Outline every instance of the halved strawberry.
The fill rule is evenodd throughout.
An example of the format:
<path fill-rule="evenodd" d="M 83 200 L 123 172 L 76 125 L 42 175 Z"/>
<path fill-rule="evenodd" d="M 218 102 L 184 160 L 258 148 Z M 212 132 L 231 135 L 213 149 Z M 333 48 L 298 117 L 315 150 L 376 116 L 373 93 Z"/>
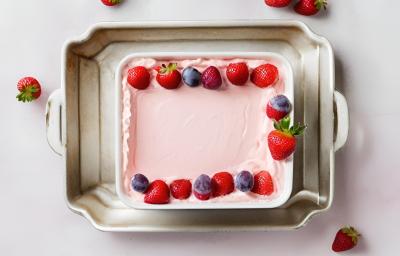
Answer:
<path fill-rule="evenodd" d="M 21 92 L 15 97 L 20 101 L 25 102 L 30 102 L 40 97 L 41 93 L 41 88 L 40 84 L 35 78 L 31 77 L 23 77 L 25 78 L 20 79 L 17 85 L 17 89 Z"/>
<path fill-rule="evenodd" d="M 158 72 L 156 79 L 160 85 L 166 89 L 174 89 L 178 88 L 181 82 L 181 75 L 179 71 L 177 69 L 177 63 L 169 63 L 167 66 L 163 63 L 161 67 L 157 67 L 156 69 Z"/>
<path fill-rule="evenodd" d="M 190 181 L 185 179 L 181 179 L 177 180 L 174 180 L 170 185 L 170 190 L 173 197 L 180 200 L 189 198 L 191 194 L 192 189 L 192 185 Z"/>
<path fill-rule="evenodd" d="M 142 66 L 137 66 L 128 70 L 127 82 L 133 87 L 140 90 L 146 89 L 149 86 L 150 82 L 150 74 L 146 68 Z"/>
<path fill-rule="evenodd" d="M 299 124 L 293 125 L 295 126 L 290 127 L 290 117 L 285 117 L 278 122 L 274 122 L 274 126 L 276 130 L 269 133 L 268 138 L 268 145 L 273 159 L 278 160 L 283 160 L 290 156 L 295 150 L 296 146 L 296 140 L 295 136 L 301 135 L 306 127 Z"/>
<path fill-rule="evenodd" d="M 211 180 L 211 184 L 213 196 L 216 197 L 225 195 L 229 194 L 234 191 L 234 182 L 233 178 L 231 174 L 227 172 L 219 172 L 214 175 Z"/>
<path fill-rule="evenodd" d="M 251 75 L 251 81 L 257 86 L 261 88 L 264 88 L 272 85 L 278 80 L 279 76 L 279 72 L 277 67 L 271 64 L 264 64 L 259 66 L 254 69 Z"/>
<path fill-rule="evenodd" d="M 263 170 L 259 172 L 254 176 L 254 183 L 253 187 L 251 191 L 254 193 L 262 195 L 271 195 L 274 191 L 274 184 L 271 176 L 269 172 L 264 170 Z"/>
<path fill-rule="evenodd" d="M 247 82 L 249 75 L 248 67 L 246 63 L 242 62 L 238 63 L 233 63 L 229 64 L 226 70 L 226 75 L 228 79 L 232 84 L 237 85 L 243 85 Z"/>
<path fill-rule="evenodd" d="M 150 184 L 145 193 L 144 202 L 150 204 L 165 204 L 169 203 L 170 195 L 170 191 L 168 186 L 164 181 L 160 180 L 156 180 L 151 183 Z"/>

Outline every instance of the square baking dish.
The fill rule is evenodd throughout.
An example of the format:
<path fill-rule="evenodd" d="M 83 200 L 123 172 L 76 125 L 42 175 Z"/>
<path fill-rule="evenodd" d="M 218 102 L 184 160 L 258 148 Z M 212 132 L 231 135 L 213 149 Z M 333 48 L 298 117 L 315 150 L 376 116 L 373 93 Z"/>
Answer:
<path fill-rule="evenodd" d="M 124 135 L 123 123 L 128 122 L 123 117 L 123 113 L 126 111 L 122 102 L 124 101 L 122 92 L 124 72 L 132 59 L 145 59 L 150 58 L 159 61 L 177 62 L 181 60 L 194 60 L 199 58 L 208 60 L 221 59 L 229 60 L 242 59 L 246 61 L 257 60 L 276 65 L 280 72 L 280 77 L 279 86 L 284 86 L 283 94 L 287 96 L 292 104 L 294 103 L 293 73 L 289 62 L 279 54 L 268 52 L 261 53 L 253 52 L 177 52 L 172 55 L 169 53 L 137 53 L 131 54 L 124 58 L 118 66 L 116 74 L 116 115 L 116 157 L 116 190 L 120 200 L 128 206 L 138 209 L 236 209 L 263 208 L 272 208 L 282 206 L 289 198 L 292 190 L 293 174 L 293 159 L 291 156 L 288 160 L 279 162 L 283 169 L 279 174 L 284 179 L 274 179 L 279 189 L 276 193 L 276 197 L 271 199 L 260 199 L 260 196 L 256 196 L 258 200 L 246 201 L 247 197 L 237 202 L 227 202 L 222 198 L 211 199 L 206 201 L 200 201 L 195 199 L 193 195 L 187 200 L 173 200 L 168 204 L 159 205 L 145 204 L 139 193 L 129 191 L 126 182 L 125 172 L 128 165 L 132 160 L 133 155 L 127 155 L 128 159 L 124 161 L 123 152 L 123 146 L 127 139 L 126 137 L 132 137 L 132 134 Z M 168 171 L 168 175 L 164 173 L 158 173 L 160 176 L 153 177 L 162 179 L 166 176 L 176 176 L 176 178 L 188 178 L 192 181 L 197 176 L 189 177 L 186 174 L 177 172 L 175 167 Z M 142 102 L 145 96 L 150 97 L 157 93 L 167 93 L 168 97 L 173 97 L 170 92 L 175 92 L 173 91 L 158 90 L 144 91 Z M 176 152 L 189 151 L 197 145 L 190 144 L 190 148 L 178 148 L 174 145 L 170 145 L 170 152 Z M 223 91 L 213 91 L 214 101 L 218 101 Z M 193 94 L 204 89 L 200 88 L 188 88 L 182 85 L 188 91 Z M 251 87 L 249 85 L 243 87 L 238 92 L 243 94 L 243 90 L 253 90 L 258 87 Z M 272 168 L 274 160 L 268 156 L 264 161 L 269 161 L 268 165 Z M 188 108 L 187 104 L 194 103 L 183 100 L 181 108 Z M 267 88 L 257 90 L 257 93 L 267 92 L 273 89 Z M 238 191 L 232 193 L 240 198 L 245 195 Z M 267 120 L 265 110 L 261 109 L 263 119 Z M 289 116 L 293 119 L 294 110 L 292 110 Z M 180 101 L 180 96 L 173 99 L 175 101 Z M 142 174 L 147 175 L 147 172 L 142 168 Z M 231 166 L 230 163 L 222 163 L 226 166 Z M 237 104 L 237 100 L 231 102 L 231 104 Z M 158 143 L 152 140 L 151 145 Z M 215 155 L 210 155 L 209 158 L 215 158 Z M 131 94 L 129 88 L 126 93 Z M 138 127 L 138 124 L 129 124 Z M 205 173 L 211 176 L 214 173 Z M 156 133 L 151 137 L 157 137 Z M 124 128 L 129 130 L 129 126 Z M 207 93 L 212 91 L 205 90 Z M 253 199 L 250 195 L 249 200 Z M 209 104 L 204 102 L 203 105 Z M 235 96 L 231 94 L 231 98 Z M 157 126 L 153 124 L 149 126 Z"/>
<path fill-rule="evenodd" d="M 117 23 L 96 24 L 81 36 L 67 41 L 62 52 L 62 86 L 49 97 L 46 114 L 47 136 L 51 148 L 63 157 L 65 163 L 66 201 L 71 210 L 87 218 L 95 228 L 106 231 L 199 231 L 274 230 L 301 228 L 314 215 L 328 210 L 332 202 L 334 189 L 334 153 L 344 145 L 348 130 L 348 112 L 345 98 L 334 89 L 334 58 L 332 48 L 326 39 L 315 34 L 304 24 L 298 21 L 264 20 L 257 21 L 151 22 Z M 307 123 L 307 132 L 299 141 L 293 168 L 292 192 L 289 200 L 281 207 L 269 209 L 214 210 L 137 210 L 125 206 L 116 195 L 115 180 L 115 82 L 116 68 L 123 58 L 132 53 L 144 53 L 162 51 L 171 53 L 178 52 L 272 52 L 282 55 L 290 64 L 293 70 L 295 109 L 295 120 Z"/>

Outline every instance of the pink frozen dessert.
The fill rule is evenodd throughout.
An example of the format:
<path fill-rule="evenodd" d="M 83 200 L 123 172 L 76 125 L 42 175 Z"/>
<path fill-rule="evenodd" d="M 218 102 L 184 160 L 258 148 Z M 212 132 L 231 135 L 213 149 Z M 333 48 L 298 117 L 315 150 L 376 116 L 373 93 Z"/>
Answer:
<path fill-rule="evenodd" d="M 121 168 L 120 173 L 121 187 L 119 193 L 125 203 L 138 209 L 146 203 L 162 204 L 166 203 L 175 208 L 195 208 L 207 205 L 211 208 L 224 208 L 249 205 L 256 207 L 275 207 L 287 200 L 291 192 L 293 167 L 291 158 L 279 162 L 272 158 L 268 148 L 267 135 L 274 129 L 273 122 L 266 114 L 266 108 L 270 99 L 278 95 L 284 95 L 293 102 L 292 74 L 289 64 L 274 56 L 262 58 L 223 58 L 217 57 L 176 59 L 137 57 L 130 58 L 121 69 L 121 110 Z M 267 63 L 276 67 L 276 80 L 270 78 L 267 86 L 256 85 L 255 79 L 259 85 L 267 74 L 257 70 L 258 74 L 252 74 L 252 70 Z M 136 69 L 141 74 L 131 73 L 134 67 L 141 67 Z M 166 185 L 173 189 L 171 196 Z M 269 180 L 256 180 L 267 176 Z M 260 171 L 268 171 L 256 176 Z M 268 191 L 263 194 L 256 191 Z"/>

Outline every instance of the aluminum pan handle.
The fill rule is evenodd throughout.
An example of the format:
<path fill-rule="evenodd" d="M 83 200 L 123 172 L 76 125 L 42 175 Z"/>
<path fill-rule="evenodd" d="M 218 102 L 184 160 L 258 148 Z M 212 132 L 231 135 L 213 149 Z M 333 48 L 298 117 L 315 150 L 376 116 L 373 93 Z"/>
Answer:
<path fill-rule="evenodd" d="M 334 142 L 334 149 L 335 153 L 337 151 L 344 146 L 346 142 L 348 137 L 349 127 L 349 115 L 347 102 L 345 98 L 342 94 L 335 90 L 334 95 L 334 100 L 336 107 L 336 138 Z"/>
<path fill-rule="evenodd" d="M 63 137 L 62 125 L 63 119 L 63 93 L 61 89 L 57 89 L 49 96 L 46 107 L 46 126 L 47 140 L 49 145 L 55 153 L 60 154 L 58 155 L 63 155 L 65 150 L 65 145 Z"/>

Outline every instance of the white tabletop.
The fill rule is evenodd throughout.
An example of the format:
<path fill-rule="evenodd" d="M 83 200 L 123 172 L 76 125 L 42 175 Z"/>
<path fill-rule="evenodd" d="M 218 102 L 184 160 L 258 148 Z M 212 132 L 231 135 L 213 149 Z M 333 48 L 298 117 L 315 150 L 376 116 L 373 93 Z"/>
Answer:
<path fill-rule="evenodd" d="M 400 1 L 331 1 L 328 13 L 312 18 L 299 16 L 289 9 L 281 10 L 266 8 L 262 0 L 128 0 L 118 8 L 106 8 L 97 0 L 86 1 L 78 0 L 59 1 L 41 0 L 22 0 L 17 1 L 2 1 L 0 9 L 0 54 L 1 62 L 0 75 L 2 91 L 0 105 L 1 121 L 0 132 L 0 198 L 1 206 L 0 250 L 2 255 L 192 255 L 318 255 L 334 255 L 330 251 L 331 243 L 337 229 L 344 224 L 353 224 L 363 235 L 360 245 L 348 255 L 395 255 L 400 246 L 398 235 L 400 224 L 400 159 L 398 155 L 400 116 L 400 83 L 399 47 Z M 44 112 L 47 95 L 60 86 L 60 55 L 61 47 L 66 38 L 80 34 L 92 24 L 101 21 L 166 20 L 193 20 L 272 19 L 297 19 L 305 22 L 317 33 L 327 37 L 333 45 L 336 57 L 337 79 L 337 88 L 344 93 L 349 103 L 351 122 L 349 138 L 346 147 L 336 154 L 336 193 L 332 209 L 327 213 L 317 216 L 305 227 L 297 231 L 232 233 L 118 234 L 98 232 L 83 218 L 68 210 L 64 201 L 63 160 L 49 149 L 45 136 Z M 44 88 L 44 95 L 35 103 L 23 104 L 16 101 L 16 82 L 24 75 L 33 75 L 40 80 Z"/>

